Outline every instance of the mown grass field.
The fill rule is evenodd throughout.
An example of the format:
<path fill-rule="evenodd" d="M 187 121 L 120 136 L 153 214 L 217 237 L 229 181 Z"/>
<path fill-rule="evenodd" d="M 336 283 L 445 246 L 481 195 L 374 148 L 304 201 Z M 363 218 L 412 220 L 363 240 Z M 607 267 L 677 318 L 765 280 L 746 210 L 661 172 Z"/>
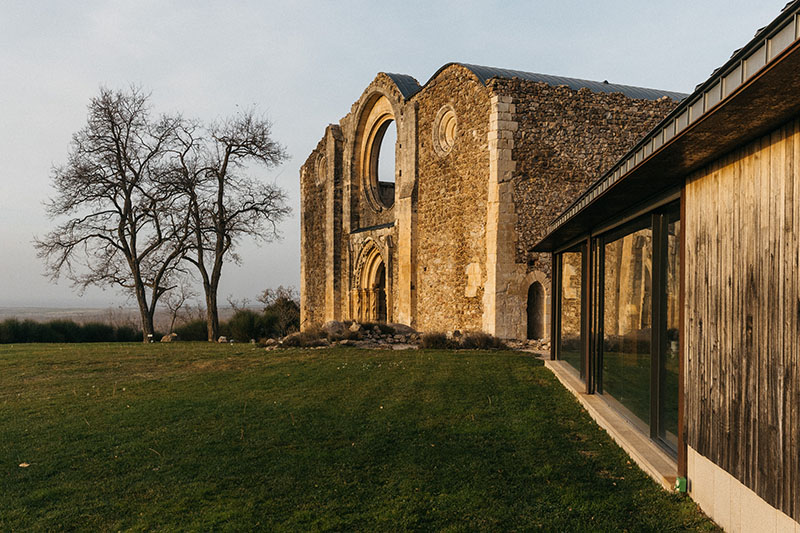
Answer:
<path fill-rule="evenodd" d="M 376 351 L 345 349 L 265 351 L 249 345 L 210 345 L 203 343 L 178 343 L 170 345 L 109 344 L 0 346 L 0 531 L 88 530 L 351 531 L 638 531 L 715 530 L 689 499 L 662 491 L 597 427 L 537 359 L 514 352 Z"/>

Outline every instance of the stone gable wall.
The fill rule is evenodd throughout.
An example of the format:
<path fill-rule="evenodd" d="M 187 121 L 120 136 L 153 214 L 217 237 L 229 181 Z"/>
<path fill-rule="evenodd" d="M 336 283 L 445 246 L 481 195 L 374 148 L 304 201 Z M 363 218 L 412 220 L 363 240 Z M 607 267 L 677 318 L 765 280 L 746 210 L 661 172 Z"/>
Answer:
<path fill-rule="evenodd" d="M 418 181 L 414 204 L 416 211 L 416 327 L 422 331 L 481 330 L 483 288 L 486 278 L 486 226 L 489 163 L 487 144 L 487 131 L 490 106 L 488 92 L 467 69 L 453 65 L 442 73 L 412 99 L 418 104 Z M 457 123 L 455 140 L 451 152 L 441 157 L 433 146 L 433 127 L 440 109 L 448 103 L 454 109 Z"/>
<path fill-rule="evenodd" d="M 597 179 L 615 163 L 678 104 L 666 97 L 656 101 L 631 99 L 620 93 L 594 93 L 587 89 L 576 91 L 565 86 L 555 87 L 546 84 L 516 79 L 510 80 L 494 79 L 489 84 L 495 93 L 512 96 L 516 107 L 515 119 L 519 126 L 514 137 L 513 160 L 517 162 L 513 182 L 513 194 L 517 217 L 516 228 L 516 262 L 527 264 L 527 271 L 539 270 L 550 276 L 549 255 L 530 252 L 533 246 L 546 235 L 547 225 L 554 219 Z"/>

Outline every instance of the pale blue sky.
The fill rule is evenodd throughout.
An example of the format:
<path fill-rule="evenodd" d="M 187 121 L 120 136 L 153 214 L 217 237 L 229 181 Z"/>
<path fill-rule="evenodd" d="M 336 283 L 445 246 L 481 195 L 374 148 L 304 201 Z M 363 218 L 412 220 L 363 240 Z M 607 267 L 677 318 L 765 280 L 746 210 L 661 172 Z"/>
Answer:
<path fill-rule="evenodd" d="M 286 189 L 296 213 L 282 224 L 283 241 L 258 247 L 248 243 L 242 247 L 243 267 L 228 266 L 219 295 L 251 299 L 265 287 L 299 284 L 299 167 L 319 140 L 327 124 L 339 121 L 379 71 L 407 73 L 424 83 L 443 63 L 457 61 L 686 92 L 690 91 L 780 12 L 786 0 L 738 1 L 722 0 L 650 2 L 634 1 L 406 1 L 228 1 L 46 2 L 1 0 L 0 5 L 0 260 L 0 306 L 100 306 L 124 304 L 125 297 L 114 291 L 91 290 L 80 300 L 65 280 L 54 286 L 41 276 L 43 269 L 30 244 L 34 234 L 43 235 L 51 225 L 43 213 L 42 201 L 50 194 L 50 167 L 65 160 L 71 135 L 85 124 L 87 102 L 102 85 L 118 89 L 136 83 L 151 91 L 155 108 L 211 120 L 231 114 L 238 106 L 256 106 L 273 120 L 275 137 L 287 146 L 291 161 L 263 175 Z"/>

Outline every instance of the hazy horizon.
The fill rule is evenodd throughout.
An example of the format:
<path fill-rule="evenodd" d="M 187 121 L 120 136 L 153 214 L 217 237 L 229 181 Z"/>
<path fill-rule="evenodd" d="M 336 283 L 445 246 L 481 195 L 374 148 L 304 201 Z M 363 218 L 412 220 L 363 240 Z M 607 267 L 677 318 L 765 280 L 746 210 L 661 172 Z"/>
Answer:
<path fill-rule="evenodd" d="M 0 307 L 117 307 L 128 300 L 117 291 L 92 288 L 79 297 L 65 280 L 53 285 L 42 276 L 43 268 L 32 247 L 33 236 L 45 234 L 52 224 L 45 216 L 42 202 L 51 195 L 51 167 L 65 162 L 72 135 L 86 123 L 86 107 L 101 85 L 116 89 L 138 84 L 151 93 L 155 112 L 178 112 L 207 121 L 229 116 L 241 107 L 255 107 L 273 120 L 274 138 L 286 146 L 291 159 L 277 169 L 252 172 L 286 189 L 294 214 L 280 225 L 283 240 L 259 247 L 248 241 L 239 248 L 243 266 L 226 265 L 218 297 L 253 300 L 264 288 L 287 284 L 299 288 L 299 169 L 324 132 L 325 126 L 343 117 L 379 71 L 406 73 L 423 83 L 443 64 L 456 61 L 690 93 L 761 27 L 776 17 L 786 0 L 760 2 L 726 1 L 653 3 L 614 1 L 590 4 L 574 0 L 558 2 L 466 1 L 384 3 L 360 1 L 326 2 L 174 2 L 111 3 L 96 1 L 77 3 L 48 2 L 6 2 L 0 22 L 0 65 L 6 75 L 0 80 L 3 121 L 0 130 L 0 256 Z"/>

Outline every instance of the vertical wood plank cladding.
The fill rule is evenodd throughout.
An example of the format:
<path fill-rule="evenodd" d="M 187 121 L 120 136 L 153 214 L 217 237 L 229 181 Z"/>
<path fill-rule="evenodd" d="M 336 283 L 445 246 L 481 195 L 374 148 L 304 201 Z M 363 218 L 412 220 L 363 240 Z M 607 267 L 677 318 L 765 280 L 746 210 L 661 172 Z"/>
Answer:
<path fill-rule="evenodd" d="M 685 189 L 685 216 L 683 222 L 686 234 L 684 332 L 686 347 L 686 426 L 688 444 L 739 479 L 762 498 L 796 520 L 800 520 L 800 308 L 800 182 L 800 121 L 795 121 L 726 156 L 689 177 Z"/>
<path fill-rule="evenodd" d="M 788 511 L 787 515 L 795 512 L 795 500 L 800 499 L 800 495 L 792 498 L 792 489 L 796 482 L 792 449 L 796 456 L 798 448 L 792 448 L 793 434 L 792 429 L 797 422 L 793 418 L 793 390 L 795 386 L 793 376 L 799 376 L 791 354 L 797 352 L 796 338 L 795 334 L 797 317 L 795 301 L 798 272 L 797 253 L 798 244 L 795 229 L 795 203 L 796 185 L 794 181 L 786 178 L 783 182 L 784 192 L 784 204 L 782 234 L 783 256 L 784 260 L 782 273 L 783 289 L 781 306 L 784 326 L 783 337 L 783 353 L 784 361 L 781 378 L 783 382 L 781 404 L 785 409 L 783 416 L 783 427 L 782 452 L 784 476 L 782 486 L 777 490 L 790 498 L 782 504 Z M 796 173 L 794 162 L 795 152 L 795 141 L 797 137 L 797 124 L 793 123 L 788 127 L 784 150 L 784 174 L 789 177 Z"/>

